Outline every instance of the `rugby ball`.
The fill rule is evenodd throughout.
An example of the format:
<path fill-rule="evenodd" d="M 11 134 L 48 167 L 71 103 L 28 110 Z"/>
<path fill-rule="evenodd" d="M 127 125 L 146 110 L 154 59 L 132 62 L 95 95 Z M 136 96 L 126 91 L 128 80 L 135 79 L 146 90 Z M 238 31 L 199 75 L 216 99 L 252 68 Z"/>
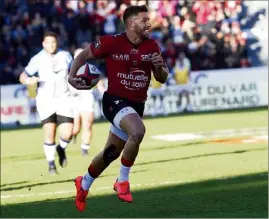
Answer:
<path fill-rule="evenodd" d="M 76 74 L 76 75 L 78 78 L 82 78 L 87 86 L 89 86 L 93 87 L 98 83 L 100 79 L 100 75 L 101 73 L 97 67 L 91 64 L 90 64 L 87 63 L 80 67 Z"/>

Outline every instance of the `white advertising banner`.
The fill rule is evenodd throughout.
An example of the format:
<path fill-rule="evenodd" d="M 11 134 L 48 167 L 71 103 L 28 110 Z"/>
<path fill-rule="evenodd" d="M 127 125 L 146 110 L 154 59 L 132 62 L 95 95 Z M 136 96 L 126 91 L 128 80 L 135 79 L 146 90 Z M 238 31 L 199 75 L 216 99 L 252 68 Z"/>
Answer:
<path fill-rule="evenodd" d="M 164 95 L 163 99 L 157 96 L 154 100 L 152 92 L 150 89 L 148 94 L 149 98 L 146 104 L 145 115 L 150 115 L 167 114 L 188 111 L 192 111 L 196 112 L 203 111 L 207 111 L 242 108 L 259 107 L 268 105 L 268 69 L 267 65 L 262 67 L 244 68 L 237 69 L 204 71 L 192 72 L 190 76 L 190 84 L 188 84 L 189 98 L 189 104 L 186 97 L 183 94 L 182 102 L 178 103 L 180 93 L 179 90 L 183 91 L 182 86 L 178 85 L 164 87 L 163 90 Z"/>
<path fill-rule="evenodd" d="M 20 124 L 29 124 L 29 108 L 28 104 L 27 99 L 23 98 L 17 98 L 19 99 L 1 100 L 1 123 L 11 123 L 20 122 Z"/>
<path fill-rule="evenodd" d="M 200 72 L 194 72 L 191 74 L 193 85 L 191 99 L 193 111 L 214 110 L 223 109 L 229 109 L 250 107 L 263 106 L 268 106 L 268 71 L 267 67 L 258 67 L 256 68 L 246 68 L 227 70 L 210 71 Z"/>
<path fill-rule="evenodd" d="M 31 112 L 30 108 L 35 104 L 35 101 L 28 99 L 26 86 L 18 84 L 20 85 L 7 85 L 1 86 L 1 124 L 12 124 L 16 123 L 23 124 L 33 124 L 40 123 L 40 121 L 36 113 L 37 112 Z"/>

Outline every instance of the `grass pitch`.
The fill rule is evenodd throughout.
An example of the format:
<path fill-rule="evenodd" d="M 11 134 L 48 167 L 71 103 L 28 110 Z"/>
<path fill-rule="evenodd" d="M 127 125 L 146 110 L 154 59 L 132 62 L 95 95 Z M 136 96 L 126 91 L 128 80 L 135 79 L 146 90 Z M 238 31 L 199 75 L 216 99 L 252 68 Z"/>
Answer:
<path fill-rule="evenodd" d="M 79 141 L 75 144 L 69 145 L 67 153 L 68 157 L 68 167 L 63 169 L 58 167 L 59 175 L 49 176 L 43 152 L 42 133 L 41 128 L 4 131 L 1 131 L 1 217 L 48 217 L 83 217 L 87 218 L 94 217 L 126 217 L 155 217 L 198 218 L 215 217 L 228 218 L 232 217 L 249 218 L 268 218 L 268 141 L 231 141 L 238 138 L 235 133 L 232 137 L 226 137 L 218 141 L 211 141 L 210 136 L 202 139 L 177 141 L 155 140 L 152 136 L 168 134 L 207 132 L 218 130 L 230 129 L 239 130 L 243 128 L 256 128 L 268 126 L 267 110 L 256 110 L 252 111 L 220 113 L 150 119 L 145 120 L 147 131 L 145 138 L 141 146 L 140 152 L 132 171 L 130 180 L 134 203 L 128 204 L 120 202 L 112 190 L 112 186 L 119 173 L 120 160 L 115 161 L 94 183 L 88 198 L 87 209 L 84 213 L 77 212 L 74 205 L 74 197 L 75 193 L 73 181 L 75 176 L 84 174 L 93 156 L 99 152 L 105 143 L 107 134 L 110 126 L 108 123 L 95 123 L 93 139 L 89 157 L 82 157 L 80 153 Z M 242 137 L 253 137 L 253 133 Z"/>

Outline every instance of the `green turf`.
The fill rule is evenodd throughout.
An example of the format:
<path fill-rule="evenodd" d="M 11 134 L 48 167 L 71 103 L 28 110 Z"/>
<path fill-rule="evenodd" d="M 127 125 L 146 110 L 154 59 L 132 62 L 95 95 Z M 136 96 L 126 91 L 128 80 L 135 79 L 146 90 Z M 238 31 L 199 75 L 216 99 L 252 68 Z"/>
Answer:
<path fill-rule="evenodd" d="M 168 142 L 161 140 L 153 140 L 151 136 L 161 134 L 208 131 L 224 129 L 231 129 L 267 127 L 268 116 L 266 109 L 258 111 L 238 112 L 161 118 L 145 120 L 147 132 L 135 165 L 132 169 L 131 180 L 134 201 L 133 205 L 119 202 L 112 190 L 112 185 L 119 172 L 119 160 L 113 163 L 93 185 L 91 195 L 88 199 L 88 209 L 83 213 L 77 213 L 73 203 L 74 191 L 73 178 L 78 175 L 84 174 L 92 158 L 104 146 L 109 128 L 109 123 L 99 123 L 94 125 L 94 136 L 89 157 L 81 157 L 79 143 L 70 145 L 68 149 L 68 167 L 64 169 L 58 168 L 60 175 L 50 176 L 47 172 L 47 165 L 43 155 L 42 140 L 42 132 L 41 128 L 5 131 L 1 131 L 1 217 L 120 217 L 209 217 L 227 218 L 232 217 L 251 218 L 255 217 L 268 218 L 268 143 L 242 144 L 213 143 L 206 140 L 201 140 L 178 142 Z"/>

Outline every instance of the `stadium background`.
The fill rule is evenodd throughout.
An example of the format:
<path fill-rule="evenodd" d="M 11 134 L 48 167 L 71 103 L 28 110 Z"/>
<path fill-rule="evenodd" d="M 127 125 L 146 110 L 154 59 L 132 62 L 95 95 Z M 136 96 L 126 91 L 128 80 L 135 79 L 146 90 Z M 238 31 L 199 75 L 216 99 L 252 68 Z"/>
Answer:
<path fill-rule="evenodd" d="M 204 6 L 199 5 L 201 1 L 147 1 L 126 0 L 70 1 L 6 0 L 0 2 L 0 23 L 1 27 L 0 44 L 1 118 L 1 181 L 1 216 L 8 217 L 80 217 L 73 209 L 72 202 L 73 191 L 72 178 L 83 171 L 89 162 L 89 159 L 81 159 L 78 145 L 70 145 L 70 165 L 55 178 L 51 178 L 47 175 L 41 147 L 42 139 L 42 131 L 39 125 L 31 127 L 19 125 L 39 124 L 38 117 L 30 118 L 30 99 L 27 90 L 23 85 L 19 85 L 18 78 L 32 56 L 40 51 L 43 32 L 47 30 L 53 30 L 59 34 L 60 47 L 69 50 L 72 55 L 76 48 L 82 47 L 102 35 L 119 33 L 124 29 L 121 19 L 124 9 L 130 4 L 148 4 L 153 25 L 152 37 L 158 42 L 172 75 L 165 86 L 164 110 L 159 112 L 160 98 L 154 106 L 150 91 L 145 116 L 158 116 L 158 118 L 145 119 L 147 134 L 132 177 L 135 198 L 143 202 L 128 206 L 115 203 L 115 197 L 110 195 L 111 191 L 107 189 L 117 174 L 117 163 L 113 164 L 112 169 L 108 170 L 93 189 L 93 198 L 91 208 L 84 216 L 89 217 L 268 217 L 268 140 L 268 118 L 267 114 L 268 96 L 268 1 L 205 1 Z M 173 92 L 173 81 L 174 67 L 180 53 L 184 53 L 191 67 L 191 81 L 193 85 L 191 95 L 192 110 L 178 111 L 176 103 L 178 98 Z M 101 149 L 106 139 L 97 136 L 102 136 L 108 131 L 108 122 L 94 124 L 94 137 L 91 150 L 90 159 Z M 105 73 L 105 62 L 99 61 L 93 63 L 101 70 Z M 101 118 L 100 105 L 96 105 L 96 119 Z M 25 173 L 17 177 L 14 172 Z M 99 101 L 96 91 L 96 103 Z"/>

